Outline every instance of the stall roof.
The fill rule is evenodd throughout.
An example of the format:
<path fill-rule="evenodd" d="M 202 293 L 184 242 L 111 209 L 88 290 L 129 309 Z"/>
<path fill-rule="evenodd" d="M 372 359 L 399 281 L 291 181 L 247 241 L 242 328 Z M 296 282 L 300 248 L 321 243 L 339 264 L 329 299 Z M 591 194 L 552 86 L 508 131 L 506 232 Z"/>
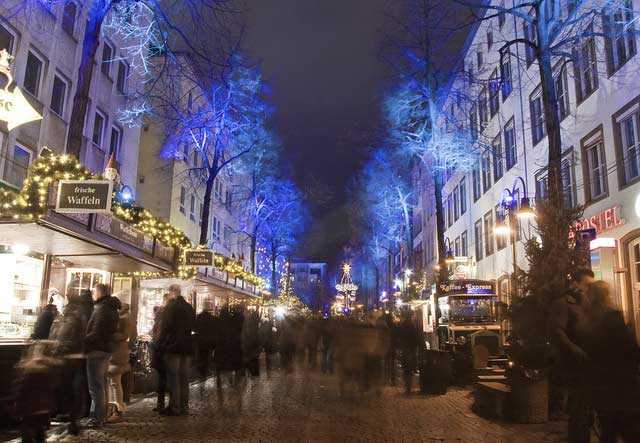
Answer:
<path fill-rule="evenodd" d="M 59 230 L 52 226 L 35 222 L 26 223 L 20 222 L 0 223 L 0 244 L 12 245 L 17 244 L 26 245 L 32 251 L 44 254 L 48 254 L 68 261 L 79 267 L 88 267 L 113 272 L 127 273 L 136 271 L 141 272 L 154 272 L 167 270 L 163 267 L 155 264 L 148 260 L 144 261 L 115 250 L 90 239 L 90 232 L 82 233 Z"/>

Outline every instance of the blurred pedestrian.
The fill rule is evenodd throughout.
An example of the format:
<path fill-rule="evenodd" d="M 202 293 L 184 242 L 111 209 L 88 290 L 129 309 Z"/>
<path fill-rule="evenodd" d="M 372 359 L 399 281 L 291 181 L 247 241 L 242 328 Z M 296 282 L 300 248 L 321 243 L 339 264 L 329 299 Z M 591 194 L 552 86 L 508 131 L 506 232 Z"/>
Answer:
<path fill-rule="evenodd" d="M 194 333 L 195 331 L 195 336 L 198 373 L 203 382 L 203 387 L 206 379 L 210 374 L 212 355 L 216 338 L 216 327 L 217 323 L 215 318 L 212 313 L 213 309 L 213 304 L 207 300 L 204 305 L 203 310 L 196 316 Z"/>
<path fill-rule="evenodd" d="M 189 377 L 193 352 L 193 341 L 192 334 L 195 324 L 195 312 L 192 306 L 181 296 L 181 289 L 179 285 L 175 284 L 169 287 L 169 301 L 164 310 L 161 323 L 160 342 L 163 348 L 170 394 L 168 407 L 161 411 L 162 415 L 170 416 L 187 415 L 189 407 Z"/>
<path fill-rule="evenodd" d="M 86 364 L 83 352 L 83 345 L 88 318 L 84 309 L 83 300 L 79 297 L 73 297 L 68 300 L 61 316 L 55 320 L 51 330 L 50 339 L 56 341 L 54 355 L 62 359 L 63 363 L 61 373 L 59 389 L 56 396 L 58 401 L 58 413 L 68 413 L 69 417 L 68 432 L 73 435 L 77 435 L 79 431 L 77 420 L 80 418 L 84 408 L 85 400 L 88 396 L 87 392 L 83 388 L 83 384 Z"/>
<path fill-rule="evenodd" d="M 91 397 L 90 419 L 86 424 L 90 427 L 101 427 L 104 423 L 106 412 L 106 398 L 105 383 L 109 360 L 111 356 L 113 339 L 118 325 L 118 310 L 120 306 L 119 300 L 110 296 L 109 287 L 104 284 L 97 284 L 93 291 L 92 296 L 95 303 L 93 312 L 87 326 L 87 331 L 84 342 L 85 352 L 87 356 L 87 371 L 89 392 Z"/>
<path fill-rule="evenodd" d="M 244 366 L 252 377 L 259 376 L 259 357 L 262 347 L 259 331 L 259 317 L 257 311 L 249 311 L 244 317 L 242 328 L 242 349 Z"/>
<path fill-rule="evenodd" d="M 384 372 L 385 381 L 394 387 L 396 384 L 396 370 L 397 342 L 396 344 L 397 336 L 396 325 L 391 314 L 386 312 L 382 317 L 387 326 L 389 337 L 389 346 L 385 355 Z"/>
<path fill-rule="evenodd" d="M 568 407 L 569 411 L 568 432 L 568 443 L 588 443 L 590 439 L 591 427 L 593 423 L 593 411 L 588 376 L 589 357 L 584 349 L 585 341 L 589 328 L 589 322 L 587 314 L 589 308 L 588 289 L 594 278 L 593 272 L 588 269 L 577 269 L 571 276 L 571 288 L 567 293 L 559 295 L 550 305 L 549 318 L 549 331 L 554 363 L 554 383 L 568 386 Z"/>
<path fill-rule="evenodd" d="M 156 370 L 157 376 L 157 383 L 156 387 L 157 399 L 156 405 L 153 410 L 159 412 L 165 408 L 165 402 L 167 379 L 166 366 L 164 360 L 164 349 L 160 342 L 160 338 L 162 326 L 162 317 L 163 311 L 169 300 L 169 294 L 164 292 L 162 305 L 154 307 L 154 323 L 152 328 L 151 353 L 151 366 Z"/>
<path fill-rule="evenodd" d="M 264 350 L 265 358 L 265 365 L 267 372 L 271 370 L 272 364 L 272 359 L 273 355 L 276 351 L 277 347 L 277 340 L 274 323 L 271 319 L 264 319 L 260 324 L 260 330 L 259 330 L 261 342 Z"/>
<path fill-rule="evenodd" d="M 31 338 L 35 340 L 45 340 L 49 338 L 50 330 L 53 322 L 59 313 L 53 297 L 50 297 L 47 304 L 42 309 L 36 320 Z"/>
<path fill-rule="evenodd" d="M 589 307 L 588 316 L 589 332 L 584 346 L 589 358 L 591 370 L 590 382 L 592 389 L 592 401 L 598 417 L 601 443 L 615 443 L 619 437 L 626 442 L 640 442 L 638 403 L 639 399 L 638 372 L 639 355 L 638 347 L 631 332 L 626 325 L 622 313 L 613 306 L 610 287 L 605 281 L 597 281 L 590 284 L 588 289 Z"/>
<path fill-rule="evenodd" d="M 417 366 L 417 357 L 418 349 L 421 343 L 421 334 L 414 322 L 410 310 L 403 314 L 403 319 L 397 328 L 397 344 L 399 348 L 402 367 L 405 392 L 408 396 L 412 391 L 413 379 Z"/>
<path fill-rule="evenodd" d="M 122 421 L 122 416 L 126 409 L 122 381 L 123 375 L 131 370 L 130 361 L 130 341 L 134 334 L 132 330 L 133 326 L 130 317 L 130 305 L 122 302 L 119 314 L 118 327 L 113 340 L 113 351 L 108 368 L 109 390 L 109 402 L 114 408 L 112 415 L 106 419 L 106 423 L 118 423 Z"/>
<path fill-rule="evenodd" d="M 324 318 L 321 323 L 320 335 L 321 353 L 321 368 L 322 372 L 332 374 L 334 370 L 333 368 L 334 338 L 335 326 L 333 320 L 328 318 Z"/>

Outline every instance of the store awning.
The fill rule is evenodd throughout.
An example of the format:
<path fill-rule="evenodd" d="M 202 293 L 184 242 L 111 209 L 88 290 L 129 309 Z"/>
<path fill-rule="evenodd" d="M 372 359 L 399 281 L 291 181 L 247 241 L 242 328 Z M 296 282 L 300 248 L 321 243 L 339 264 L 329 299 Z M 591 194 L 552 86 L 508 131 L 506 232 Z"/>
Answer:
<path fill-rule="evenodd" d="M 126 273 L 133 272 L 154 272 L 171 270 L 169 266 L 151 256 L 126 245 L 121 244 L 96 232 L 74 230 L 62 224 L 53 224 L 47 221 L 36 222 L 6 222 L 0 223 L 0 244 L 11 246 L 18 244 L 26 246 L 30 251 L 49 255 L 70 262 L 75 266 L 99 269 L 110 272 Z"/>

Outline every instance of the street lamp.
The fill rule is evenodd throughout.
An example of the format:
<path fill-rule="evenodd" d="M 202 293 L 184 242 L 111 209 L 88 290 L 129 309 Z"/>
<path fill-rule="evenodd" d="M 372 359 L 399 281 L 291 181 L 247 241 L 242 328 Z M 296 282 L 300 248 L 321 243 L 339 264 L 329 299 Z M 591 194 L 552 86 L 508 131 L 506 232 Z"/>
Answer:
<path fill-rule="evenodd" d="M 445 248 L 446 252 L 445 257 L 445 263 L 448 265 L 454 264 L 455 260 L 451 246 L 451 243 L 449 238 L 445 238 Z"/>
<path fill-rule="evenodd" d="M 530 220 L 535 218 L 535 212 L 531 206 L 529 198 L 527 196 L 527 189 L 526 184 L 523 178 L 518 175 L 511 189 L 504 189 L 501 205 L 508 215 L 506 217 L 502 216 L 500 220 L 497 220 L 494 229 L 494 234 L 503 236 L 510 235 L 512 250 L 513 274 L 513 296 L 518 296 L 517 277 L 517 271 L 516 234 L 517 224 L 518 220 Z M 523 196 L 518 203 L 519 192 L 518 185 L 522 185 Z"/>

